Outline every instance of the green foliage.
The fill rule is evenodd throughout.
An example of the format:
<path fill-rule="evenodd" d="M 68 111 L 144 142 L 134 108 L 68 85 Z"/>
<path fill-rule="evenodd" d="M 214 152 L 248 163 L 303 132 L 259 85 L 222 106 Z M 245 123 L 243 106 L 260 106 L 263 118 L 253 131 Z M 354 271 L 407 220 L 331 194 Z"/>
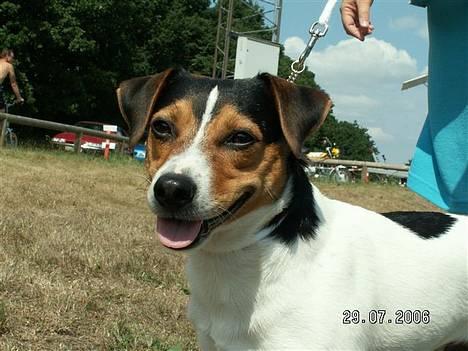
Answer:
<path fill-rule="evenodd" d="M 211 0 L 136 0 L 132 1 L 102 0 L 11 0 L 0 2 L 0 46 L 14 48 L 17 59 L 16 70 L 21 91 L 27 102 L 20 114 L 39 117 L 71 124 L 79 120 L 96 120 L 124 125 L 117 107 L 115 89 L 120 81 L 133 77 L 155 73 L 169 67 L 180 66 L 198 74 L 211 75 L 218 16 L 217 7 Z M 326 136 L 340 147 L 344 158 L 369 159 L 376 150 L 374 143 L 365 130 L 356 123 L 338 122 L 331 113 L 322 129 L 306 143 L 309 147 L 323 150 L 320 139 Z M 255 1 L 235 2 L 234 32 L 258 31 L 251 36 L 268 40 L 272 37 L 267 25 L 258 13 L 262 11 Z M 292 60 L 281 51 L 278 76 L 288 77 Z M 316 87 L 313 73 L 306 69 L 297 80 L 297 84 Z M 232 39 L 231 53 L 235 50 L 235 38 Z"/>
<path fill-rule="evenodd" d="M 290 76 L 291 70 L 291 66 L 294 60 L 284 54 L 284 49 L 282 48 L 280 55 L 278 70 L 278 76 L 286 78 Z M 315 81 L 315 74 L 306 68 L 298 77 L 295 83 L 299 85 L 314 87 L 318 87 Z"/>
<path fill-rule="evenodd" d="M 325 147 L 323 143 L 324 138 L 326 137 L 340 149 L 340 159 L 374 161 L 374 154 L 379 154 L 374 142 L 367 132 L 367 129 L 360 127 L 356 121 L 352 123 L 345 121 L 338 121 L 331 111 L 325 122 L 319 130 L 306 140 L 305 146 L 312 151 L 325 151 Z"/>
<path fill-rule="evenodd" d="M 213 54 L 208 44 L 213 42 L 215 16 L 208 0 L 135 0 L 130 2 L 113 0 L 16 0 L 3 2 L 0 6 L 0 22 L 5 23 L 0 29 L 0 43 L 6 47 L 12 47 L 16 52 L 18 78 L 21 89 L 27 100 L 28 113 L 42 116 L 48 119 L 71 123 L 78 120 L 89 119 L 112 121 L 118 118 L 114 91 L 119 81 L 135 76 L 154 73 L 170 66 L 179 65 L 194 71 L 206 72 L 209 64 L 201 58 Z"/>

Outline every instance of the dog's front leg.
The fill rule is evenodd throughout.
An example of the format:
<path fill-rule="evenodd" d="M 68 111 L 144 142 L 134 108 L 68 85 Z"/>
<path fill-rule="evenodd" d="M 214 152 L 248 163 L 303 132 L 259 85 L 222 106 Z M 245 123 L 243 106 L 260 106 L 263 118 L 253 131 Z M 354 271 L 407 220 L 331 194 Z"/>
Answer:
<path fill-rule="evenodd" d="M 202 351 L 218 351 L 218 350 L 213 340 L 209 335 L 204 332 L 197 330 L 197 336 L 199 345 Z"/>

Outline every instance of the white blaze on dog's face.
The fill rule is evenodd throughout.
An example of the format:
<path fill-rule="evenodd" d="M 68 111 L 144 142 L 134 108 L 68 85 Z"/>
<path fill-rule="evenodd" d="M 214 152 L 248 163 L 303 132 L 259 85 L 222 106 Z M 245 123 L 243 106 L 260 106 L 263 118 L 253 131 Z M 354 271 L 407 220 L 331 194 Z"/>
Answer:
<path fill-rule="evenodd" d="M 146 168 L 152 179 L 147 196 L 151 208 L 157 216 L 156 230 L 163 245 L 175 249 L 192 248 L 201 244 L 216 246 L 216 242 L 227 241 L 250 242 L 256 239 L 252 234 L 241 230 L 243 221 L 249 221 L 249 217 L 254 217 L 257 223 L 249 223 L 248 228 L 260 229 L 287 204 L 286 184 L 288 179 L 288 160 L 299 155 L 302 142 L 309 130 L 323 121 L 329 101 L 324 94 L 310 89 L 305 92 L 279 79 L 266 76 L 245 80 L 216 80 L 192 76 L 184 72 L 167 71 L 157 76 L 142 78 L 124 82 L 119 90 L 119 102 L 121 109 L 131 128 L 132 142 L 139 141 L 146 127 L 148 130 Z M 299 110 L 305 106 L 295 106 L 290 101 L 286 107 L 284 99 L 296 97 L 298 105 L 303 99 L 314 98 L 315 93 L 321 106 L 315 107 L 314 120 L 310 120 Z M 291 121 L 284 120 L 283 115 L 289 111 Z M 257 212 L 262 216 L 251 216 Z"/>

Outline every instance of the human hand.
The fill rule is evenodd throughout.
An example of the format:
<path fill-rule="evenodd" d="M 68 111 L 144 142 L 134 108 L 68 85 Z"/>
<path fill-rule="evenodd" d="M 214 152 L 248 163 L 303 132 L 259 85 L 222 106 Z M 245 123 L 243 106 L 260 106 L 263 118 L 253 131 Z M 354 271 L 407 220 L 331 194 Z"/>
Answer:
<path fill-rule="evenodd" d="M 370 21 L 370 8 L 374 0 L 343 0 L 340 8 L 341 14 L 342 23 L 346 33 L 362 41 L 363 41 L 365 37 L 373 32 L 374 28 Z"/>
<path fill-rule="evenodd" d="M 16 103 L 19 104 L 25 103 L 23 102 L 25 101 L 24 98 L 20 97 L 16 99 Z"/>

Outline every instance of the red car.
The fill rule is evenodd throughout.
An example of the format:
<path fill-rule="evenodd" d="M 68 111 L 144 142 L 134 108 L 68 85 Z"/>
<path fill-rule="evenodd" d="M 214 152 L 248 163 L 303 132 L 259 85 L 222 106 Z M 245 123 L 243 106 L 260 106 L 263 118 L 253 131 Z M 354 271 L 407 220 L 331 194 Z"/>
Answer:
<path fill-rule="evenodd" d="M 55 135 L 51 138 L 51 143 L 63 149 L 73 151 L 76 137 L 76 134 L 72 132 L 62 132 Z M 81 147 L 82 151 L 87 152 L 85 151 L 102 152 L 103 150 L 102 143 L 106 141 L 104 138 L 97 137 L 84 134 L 81 139 Z M 76 122 L 75 126 L 91 129 L 103 132 L 103 127 L 106 123 L 87 121 L 81 121 L 77 123 Z M 127 134 L 121 127 L 117 127 L 117 134 L 123 136 L 127 136 Z M 115 149 L 119 143 L 111 140 L 110 143 L 111 149 Z"/>

